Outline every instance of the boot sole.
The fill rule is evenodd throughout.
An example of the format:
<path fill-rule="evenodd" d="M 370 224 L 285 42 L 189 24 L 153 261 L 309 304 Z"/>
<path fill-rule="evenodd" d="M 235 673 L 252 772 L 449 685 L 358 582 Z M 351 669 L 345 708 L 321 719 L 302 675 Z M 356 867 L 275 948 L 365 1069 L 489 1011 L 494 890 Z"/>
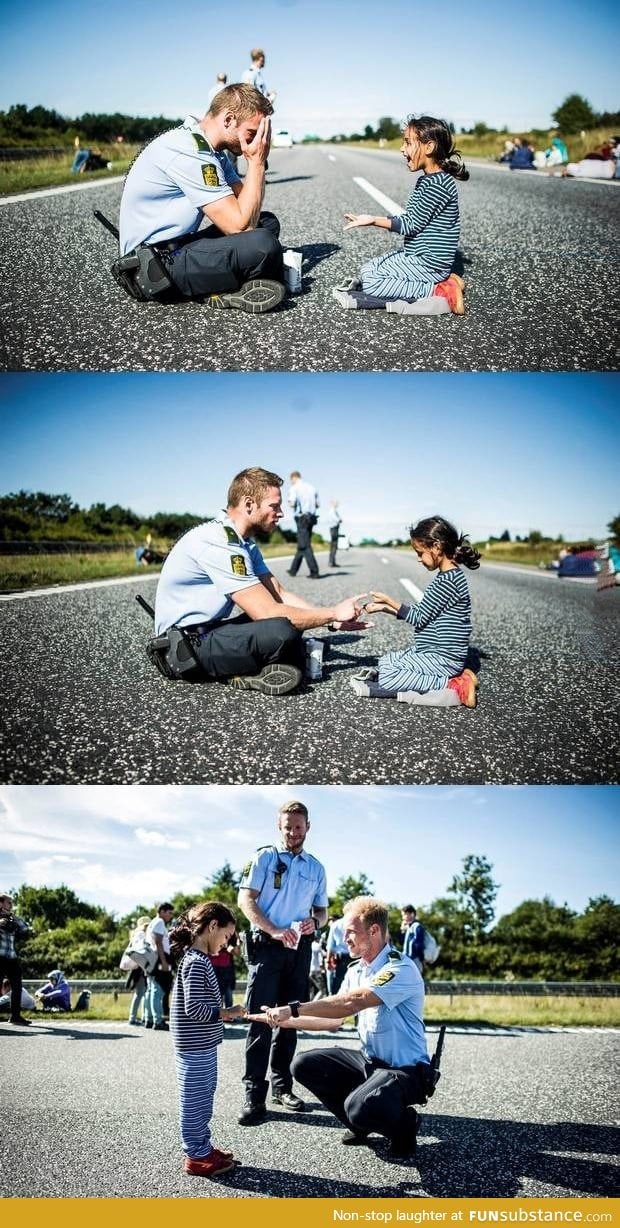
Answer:
<path fill-rule="evenodd" d="M 248 691 L 255 691 L 261 694 L 274 697 L 289 693 L 298 687 L 302 678 L 301 671 L 292 665 L 286 668 L 274 665 L 264 669 L 261 674 L 254 676 L 238 676 L 230 679 L 229 684 L 233 689 Z"/>
<path fill-rule="evenodd" d="M 214 296 L 204 302 L 206 306 L 214 310 L 237 309 L 252 314 L 261 314 L 275 309 L 283 300 L 285 296 L 285 286 L 280 283 L 265 279 L 255 279 L 244 284 L 238 291 Z"/>

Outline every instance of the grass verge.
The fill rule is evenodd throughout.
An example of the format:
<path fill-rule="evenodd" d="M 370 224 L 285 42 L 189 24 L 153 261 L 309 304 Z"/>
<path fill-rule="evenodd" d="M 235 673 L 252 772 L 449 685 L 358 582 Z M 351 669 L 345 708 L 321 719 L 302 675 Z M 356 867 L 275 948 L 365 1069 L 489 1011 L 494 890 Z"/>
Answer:
<path fill-rule="evenodd" d="M 513 139 L 516 134 L 539 150 L 549 147 L 551 138 L 557 134 L 557 129 L 551 129 L 547 132 L 535 131 L 518 131 L 514 133 L 490 132 L 482 136 L 460 133 L 454 133 L 454 142 L 466 162 L 468 157 L 490 160 L 496 160 L 503 151 L 505 139 Z M 580 134 L 564 137 L 568 150 L 570 161 L 578 161 L 614 135 L 614 129 L 601 128 L 588 131 L 583 139 Z M 356 142 L 348 141 L 339 143 L 359 148 L 376 149 L 380 148 L 400 151 L 402 138 L 397 138 L 380 145 L 376 139 Z"/>
<path fill-rule="evenodd" d="M 123 157 L 119 158 L 119 146 L 100 146 L 101 156 L 112 163 L 111 169 L 75 174 L 71 170 L 74 154 L 73 148 L 61 154 L 44 156 L 35 158 L 0 161 L 0 196 L 30 190 L 83 182 L 99 179 L 104 180 L 116 175 L 125 174 L 139 147 L 123 146 Z"/>
<path fill-rule="evenodd" d="M 583 1026 L 620 1027 L 620 998 L 607 998 L 548 996 L 543 997 L 483 995 L 454 995 L 451 999 L 433 995 L 426 998 L 426 1024 L 445 1024 L 499 1027 L 559 1026 Z M 121 991 L 116 999 L 112 993 L 92 994 L 89 1013 L 74 1019 L 120 1021 L 127 1021 L 131 992 Z M 242 1003 L 242 995 L 235 995 L 235 1002 Z M 55 1021 L 63 1017 L 53 1016 Z"/>
<path fill-rule="evenodd" d="M 13 555 L 0 555 L 0 591 L 7 593 L 23 591 L 27 589 L 134 575 L 139 580 L 150 574 L 157 574 L 162 569 L 158 566 L 144 567 L 136 563 L 133 548 L 126 550 L 107 553 L 84 553 Z M 294 546 L 287 542 L 272 546 L 261 546 L 261 551 L 266 559 L 286 556 L 294 553 Z M 313 549 L 318 553 L 327 550 L 327 546 L 313 543 Z"/>

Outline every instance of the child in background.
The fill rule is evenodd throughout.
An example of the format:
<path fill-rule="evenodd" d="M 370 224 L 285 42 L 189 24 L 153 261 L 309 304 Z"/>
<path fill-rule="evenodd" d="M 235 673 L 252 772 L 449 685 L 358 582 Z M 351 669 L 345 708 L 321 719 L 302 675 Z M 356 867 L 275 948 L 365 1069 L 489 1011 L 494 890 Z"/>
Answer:
<path fill-rule="evenodd" d="M 467 180 L 469 175 L 453 142 L 451 133 L 446 122 L 428 116 L 410 117 L 404 130 L 401 150 L 411 173 L 423 171 L 409 197 L 404 213 L 396 216 L 380 216 L 346 213 L 347 228 L 373 226 L 401 234 L 404 239 L 404 249 L 377 257 L 363 265 L 358 279 L 332 291 L 334 299 L 344 308 L 381 308 L 401 314 L 463 314 L 463 280 L 452 271 L 458 244 L 460 228 L 459 205 L 455 179 Z"/>
<path fill-rule="evenodd" d="M 173 992 L 170 1020 L 180 1101 L 180 1129 L 185 1158 L 185 1173 L 212 1178 L 233 1169 L 235 1161 L 232 1152 L 219 1150 L 212 1145 L 210 1127 L 217 1076 L 217 1047 L 223 1039 L 223 1021 L 231 1021 L 245 1015 L 241 1005 L 223 1009 L 216 975 L 209 957 L 225 948 L 235 932 L 236 918 L 224 904 L 212 901 L 193 907 L 181 918 L 170 933 L 171 952 L 176 956 L 184 952 L 178 969 Z"/>
<path fill-rule="evenodd" d="M 411 545 L 423 566 L 438 573 L 426 590 L 419 605 L 405 606 L 384 593 L 372 592 L 373 601 L 364 605 L 364 613 L 386 612 L 410 624 L 416 633 L 413 645 L 403 651 L 389 653 L 379 659 L 377 669 L 366 670 L 350 679 L 350 684 L 359 696 L 397 699 L 402 702 L 430 706 L 449 707 L 461 705 L 475 708 L 478 679 L 470 669 L 465 668 L 471 632 L 471 603 L 467 583 L 459 565 L 472 569 L 479 568 L 480 553 L 442 517 L 430 517 L 410 528 Z"/>

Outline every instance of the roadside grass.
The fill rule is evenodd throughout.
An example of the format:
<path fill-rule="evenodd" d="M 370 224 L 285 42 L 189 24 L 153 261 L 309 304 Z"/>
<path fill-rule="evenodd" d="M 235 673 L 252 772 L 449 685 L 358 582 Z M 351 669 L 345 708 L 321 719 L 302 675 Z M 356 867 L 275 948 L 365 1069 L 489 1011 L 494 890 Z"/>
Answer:
<path fill-rule="evenodd" d="M 547 540 L 535 545 L 528 542 L 497 542 L 489 543 L 485 541 L 473 543 L 482 554 L 484 560 L 492 562 L 513 563 L 540 568 L 546 566 L 557 559 L 561 549 L 570 549 L 572 545 L 584 548 L 593 548 L 593 543 L 583 542 L 564 542 Z M 397 548 L 404 550 L 410 550 L 409 543 L 404 543 Z"/>
<path fill-rule="evenodd" d="M 111 176 L 125 173 L 140 146 L 122 146 L 123 156 L 119 158 L 119 145 L 104 146 L 96 146 L 105 160 L 112 162 L 112 168 L 78 174 L 70 172 L 74 154 L 72 147 L 62 154 L 52 154 L 34 158 L 0 161 L 0 196 L 40 188 L 44 188 L 99 179 L 105 180 Z"/>
<path fill-rule="evenodd" d="M 500 156 L 506 139 L 513 139 L 516 134 L 539 150 L 547 148 L 552 137 L 557 134 L 557 129 L 553 128 L 544 133 L 519 131 L 513 133 L 491 132 L 481 136 L 470 134 L 454 133 L 454 142 L 466 161 L 468 157 L 495 160 Z M 580 134 L 564 137 L 569 153 L 569 160 L 576 162 L 614 135 L 613 129 L 601 128 L 588 131 L 583 139 Z M 401 138 L 391 139 L 381 147 L 377 140 L 354 142 L 349 141 L 337 143 L 361 148 L 376 149 L 381 148 L 399 151 L 401 146 Z"/>
<path fill-rule="evenodd" d="M 495 1027 L 564 1026 L 620 1027 L 620 998 L 545 996 L 454 995 L 449 998 L 437 995 L 428 995 L 426 1001 L 426 1024 L 473 1025 Z M 90 1020 L 127 1021 L 131 991 L 92 993 L 89 1012 L 66 1017 L 68 1023 L 78 1019 Z M 243 1003 L 242 994 L 235 994 L 235 1003 Z M 66 1016 L 52 1016 L 56 1023 Z"/>
<path fill-rule="evenodd" d="M 155 565 L 147 567 L 136 564 L 132 546 L 126 551 L 116 551 L 108 553 L 82 553 L 15 555 L 0 555 L 0 591 L 5 593 L 21 591 L 32 588 L 135 575 L 138 580 L 150 574 L 158 574 L 162 567 Z M 294 553 L 294 545 L 287 543 L 261 547 L 261 551 L 265 558 L 283 557 Z M 329 547 L 312 542 L 315 553 L 326 551 Z"/>

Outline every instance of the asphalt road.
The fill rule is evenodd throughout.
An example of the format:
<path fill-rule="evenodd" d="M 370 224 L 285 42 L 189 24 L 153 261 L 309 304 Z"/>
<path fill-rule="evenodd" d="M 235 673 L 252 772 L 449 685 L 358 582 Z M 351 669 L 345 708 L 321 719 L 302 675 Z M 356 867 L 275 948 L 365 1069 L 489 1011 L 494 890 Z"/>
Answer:
<path fill-rule="evenodd" d="M 473 602 L 473 647 L 480 657 L 480 697 L 477 709 L 436 710 L 356 697 L 346 681 L 357 666 L 375 663 L 378 654 L 409 644 L 411 631 L 388 616 L 375 616 L 375 625 L 364 634 L 336 633 L 321 683 L 306 684 L 303 692 L 275 699 L 213 683 L 168 683 L 150 664 L 143 651 L 152 627 L 132 597 L 139 592 L 153 600 L 155 577 L 0 602 L 0 669 L 5 691 L 0 776 L 5 783 L 293 783 L 313 784 L 478 783 L 617 783 L 618 691 L 617 654 L 620 591 L 596 592 L 591 583 L 561 581 L 553 574 L 484 565 L 468 576 Z M 424 588 L 430 577 L 408 551 L 357 550 L 341 555 L 342 566 L 314 582 L 300 577 L 290 583 L 311 602 L 324 605 L 374 588 L 409 599 L 401 578 Z M 275 575 L 285 578 L 285 558 L 271 561 Z"/>
<path fill-rule="evenodd" d="M 3 1127 L 0 1144 L 0 1195 L 18 1197 L 435 1197 L 589 1197 L 617 1195 L 619 1142 L 617 1089 L 618 1033 L 613 1031 L 467 1030 L 447 1033 L 440 1086 L 423 1113 L 415 1161 L 387 1161 L 385 1141 L 376 1136 L 371 1149 L 341 1146 L 342 1126 L 316 1101 L 309 1101 L 311 1111 L 300 1115 L 274 1109 L 260 1127 L 240 1128 L 235 1121 L 242 1102 L 243 1027 L 229 1027 L 219 1054 L 219 1075 L 213 1123 L 214 1143 L 233 1149 L 242 1165 L 216 1181 L 184 1176 L 177 1132 L 176 1091 L 169 1034 L 142 1031 L 119 1023 L 61 1021 L 20 1030 L 0 1025 L 3 1071 Z M 299 1039 L 301 1049 L 334 1044 L 334 1035 L 317 1034 Z M 341 1033 L 337 1043 L 356 1048 L 356 1041 Z"/>
<path fill-rule="evenodd" d="M 331 299 L 331 288 L 371 256 L 389 248 L 396 240 L 377 230 L 342 231 L 344 211 L 389 213 L 353 180 L 360 175 L 402 207 L 413 182 L 398 153 L 302 146 L 271 151 L 265 206 L 281 217 L 283 243 L 304 251 L 304 293 L 275 314 L 262 317 L 212 312 L 197 304 L 161 306 L 139 304 L 123 295 L 107 272 L 115 253 L 115 243 L 91 216 L 96 207 L 116 222 L 123 183 L 99 184 L 88 190 L 0 203 L 0 315 L 5 318 L 0 338 L 0 370 L 289 370 L 314 371 L 617 370 L 616 296 L 618 273 L 615 234 L 620 206 L 620 192 L 615 184 L 579 182 L 511 172 L 482 164 L 471 165 L 471 181 L 460 185 L 462 208 L 462 265 L 468 284 L 467 317 L 403 318 L 380 312 L 343 312 Z"/>

